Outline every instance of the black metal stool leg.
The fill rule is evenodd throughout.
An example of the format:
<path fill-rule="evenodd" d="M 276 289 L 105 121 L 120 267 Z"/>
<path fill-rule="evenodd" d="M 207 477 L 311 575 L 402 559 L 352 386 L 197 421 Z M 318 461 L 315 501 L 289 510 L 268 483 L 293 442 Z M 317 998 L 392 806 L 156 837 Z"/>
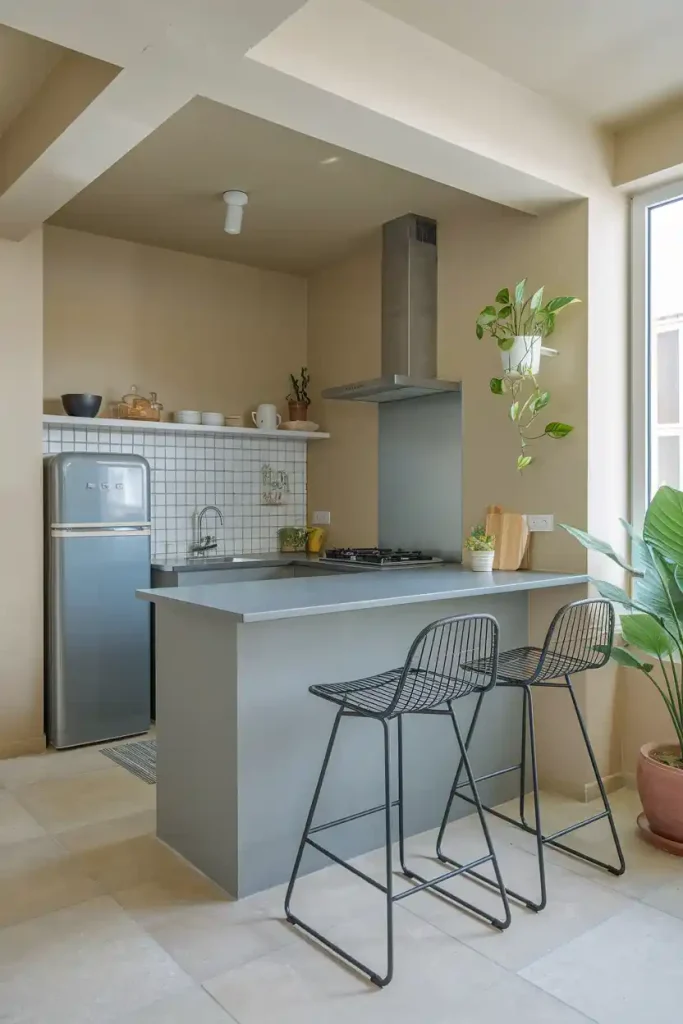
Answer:
<path fill-rule="evenodd" d="M 531 909 L 538 912 L 544 909 L 547 903 L 547 893 L 544 850 L 544 843 L 542 831 L 537 758 L 533 701 L 531 690 L 529 686 L 524 686 L 524 699 L 528 717 L 529 745 L 531 757 L 533 795 L 535 816 L 535 826 L 534 830 L 536 838 L 540 888 L 540 902 L 526 901 L 526 905 Z"/>
<path fill-rule="evenodd" d="M 525 816 L 526 762 L 527 730 L 527 691 L 523 687 L 522 694 L 522 728 L 521 751 L 520 774 L 519 805 L 519 814 L 521 822 L 525 825 L 528 824 Z"/>
<path fill-rule="evenodd" d="M 456 870 L 432 879 L 425 878 L 408 867 L 405 852 L 404 821 L 403 756 L 403 716 L 399 716 L 398 723 L 399 835 L 400 866 L 404 876 L 418 883 L 415 889 L 426 889 L 482 918 L 501 931 L 509 925 L 509 911 L 505 894 L 501 890 L 501 894 L 506 910 L 506 919 L 501 920 L 457 896 L 442 887 L 441 882 L 457 876 L 470 873 L 471 869 L 490 861 L 494 863 L 497 878 L 500 879 L 495 853 L 485 821 L 483 827 L 488 849 L 488 854 L 475 860 L 470 864 L 461 864 L 454 862 L 449 862 Z M 458 772 L 469 766 L 463 763 L 463 747 L 462 739 L 456 728 L 456 738 L 458 738 L 461 753 Z M 454 719 L 453 706 L 449 701 L 447 713 Z M 409 895 L 409 890 L 394 897 L 395 901 Z M 487 880 L 489 885 L 495 887 L 495 881 Z"/>
<path fill-rule="evenodd" d="M 625 859 L 614 821 L 610 803 L 605 789 L 586 726 L 574 691 L 570 676 L 566 674 L 565 679 L 572 701 L 577 718 L 606 814 L 620 865 L 616 867 L 607 863 L 578 852 L 566 846 L 551 839 L 547 840 L 548 844 L 574 856 L 604 868 L 614 875 L 622 875 L 626 869 Z"/>
<path fill-rule="evenodd" d="M 382 720 L 384 739 L 385 808 L 385 843 L 386 889 L 387 965 L 385 978 L 380 978 L 373 972 L 370 979 L 382 988 L 389 983 L 393 977 L 394 961 L 393 906 L 392 825 L 390 739 L 389 724 L 386 720 Z M 401 766 L 401 792 L 399 798 L 399 808 L 402 815 L 402 764 Z M 399 715 L 399 728 L 402 719 Z"/>
<path fill-rule="evenodd" d="M 403 716 L 399 715 L 397 721 L 398 743 L 397 742 L 398 756 L 398 821 L 399 843 L 399 858 L 401 868 L 404 874 L 407 874 L 405 853 L 405 831 L 404 808 L 404 771 L 403 748 Z"/>
<path fill-rule="evenodd" d="M 366 975 L 379 987 L 387 986 L 392 979 L 394 963 L 392 843 L 391 761 L 389 723 L 384 719 L 380 720 L 383 728 L 384 744 L 384 785 L 385 803 L 383 807 L 374 808 L 313 828 L 313 820 L 341 718 L 349 712 L 342 707 L 337 713 L 309 812 L 285 899 L 285 913 L 288 921 L 300 928 Z M 387 961 L 386 974 L 382 976 L 292 913 L 290 907 L 293 890 L 300 867 L 304 849 L 307 843 L 319 850 L 336 863 L 350 871 L 384 893 L 386 901 L 386 933 Z M 326 828 L 365 816 L 379 810 L 385 810 L 385 847 L 386 885 L 382 885 L 374 879 L 310 839 L 310 835 Z"/>
<path fill-rule="evenodd" d="M 464 760 L 461 756 L 455 775 L 438 834 L 436 846 L 437 855 L 440 859 L 445 860 L 442 856 L 442 845 L 445 832 L 454 800 L 460 787 L 460 780 L 464 764 Z M 483 691 L 479 696 L 470 724 L 465 741 L 465 750 L 469 751 L 470 745 L 478 719 L 485 693 Z M 454 715 L 451 708 L 451 716 Z"/>
<path fill-rule="evenodd" d="M 459 898 L 441 889 L 436 891 L 481 917 L 500 930 L 506 929 L 511 924 L 511 913 L 508 898 L 508 893 L 503 882 L 496 854 L 484 812 L 484 808 L 480 800 L 476 782 L 468 756 L 467 745 L 471 737 L 481 701 L 480 697 L 466 740 L 463 739 L 451 701 L 448 705 L 460 753 L 460 761 L 452 793 L 457 789 L 457 779 L 464 768 L 477 812 L 489 855 L 472 863 L 472 868 L 444 855 L 441 846 L 445 826 L 442 824 L 437 842 L 437 855 L 442 862 L 447 863 L 460 870 L 464 876 L 470 876 L 497 890 L 503 902 L 504 916 L 502 920 Z M 485 860 L 490 860 L 493 866 L 495 881 L 471 869 Z"/>
<path fill-rule="evenodd" d="M 458 767 L 437 841 L 437 856 L 442 862 L 454 865 L 459 864 L 444 853 L 442 844 L 450 810 L 455 795 L 478 808 L 489 812 L 510 824 L 521 828 L 525 831 L 536 836 L 539 855 L 539 871 L 541 899 L 538 903 L 506 886 L 506 894 L 529 909 L 538 912 L 544 908 L 547 900 L 545 874 L 545 867 L 540 827 L 540 802 L 538 798 L 538 781 L 532 699 L 530 689 L 524 685 L 523 707 L 525 728 L 528 714 L 528 734 L 525 738 L 522 763 L 484 776 L 473 781 L 478 782 L 519 769 L 525 776 L 526 768 L 526 748 L 530 750 L 531 758 L 536 827 L 518 821 L 495 809 L 482 804 L 477 793 L 470 797 L 459 791 L 470 782 L 459 782 L 464 764 L 462 757 Z M 475 870 L 467 870 L 466 875 L 490 888 L 496 888 L 495 881 Z M 467 752 L 476 723 L 482 698 L 480 697 L 464 745 Z M 458 737 L 457 722 L 454 720 L 455 732 Z"/>
<path fill-rule="evenodd" d="M 506 890 L 503 881 L 495 851 L 475 780 L 470 763 L 467 749 L 463 741 L 454 711 L 451 702 L 449 706 L 454 727 L 466 773 L 475 802 L 477 811 L 488 849 L 492 859 L 492 864 L 498 885 L 498 889 L 504 906 L 505 916 L 503 921 L 491 921 L 502 930 L 508 927 L 511 922 L 511 913 Z"/>
<path fill-rule="evenodd" d="M 300 923 L 290 912 L 291 898 L 300 867 L 302 858 L 317 806 L 339 727 L 344 711 L 343 707 L 337 712 L 331 732 L 326 751 L 304 828 L 286 895 L 284 909 L 288 920 L 292 923 Z"/>

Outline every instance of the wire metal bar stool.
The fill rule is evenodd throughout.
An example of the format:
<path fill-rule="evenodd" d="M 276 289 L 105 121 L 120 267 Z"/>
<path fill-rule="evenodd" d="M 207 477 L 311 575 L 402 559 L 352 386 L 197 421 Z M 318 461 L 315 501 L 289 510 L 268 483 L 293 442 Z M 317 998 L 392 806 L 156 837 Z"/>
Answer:
<path fill-rule="evenodd" d="M 498 687 L 520 687 L 523 693 L 521 755 L 519 763 L 478 778 L 475 782 L 514 771 L 520 771 L 519 804 L 519 819 L 487 806 L 486 811 L 536 837 L 539 872 L 540 899 L 533 900 L 508 888 L 508 895 L 534 911 L 543 910 L 547 903 L 547 892 L 544 847 L 549 846 L 617 875 L 623 874 L 626 866 L 611 808 L 571 679 L 573 673 L 602 668 L 609 659 L 614 633 L 615 616 L 611 602 L 599 599 L 589 599 L 570 603 L 559 610 L 549 628 L 542 648 L 524 647 L 504 652 L 499 656 Z M 568 690 L 604 808 L 601 812 L 547 835 L 542 830 L 532 690 L 535 686 Z M 604 818 L 608 819 L 618 861 L 616 866 L 577 850 L 559 841 L 563 837 Z M 443 863 L 457 867 L 458 863 L 443 852 L 444 833 L 455 796 L 479 807 L 481 801 L 460 791 L 469 786 L 469 777 L 461 782 L 463 766 L 462 760 L 456 772 L 437 841 L 437 855 Z M 525 816 L 527 749 L 530 754 L 535 823 L 530 824 Z M 481 697 L 476 705 L 465 742 L 465 750 L 469 750 L 481 708 Z M 490 665 L 490 658 L 467 665 L 474 670 L 483 671 Z M 487 885 L 491 884 L 487 877 L 475 871 L 467 871 L 470 876 Z"/>
<path fill-rule="evenodd" d="M 431 890 L 502 930 L 508 927 L 511 919 L 509 903 L 467 751 L 452 704 L 459 698 L 478 691 L 481 699 L 496 683 L 499 643 L 498 621 L 487 615 L 462 615 L 438 620 L 419 632 L 402 667 L 355 681 L 310 686 L 310 693 L 339 705 L 299 846 L 285 900 L 286 919 L 309 934 L 382 987 L 392 980 L 394 965 L 393 907 L 396 902 L 422 890 Z M 466 865 L 459 865 L 429 880 L 411 869 L 406 862 L 405 842 L 402 716 L 406 714 L 447 714 L 452 722 L 460 755 L 459 770 L 465 771 L 486 843 L 487 854 Z M 386 969 L 384 974 L 365 964 L 292 913 L 291 901 L 306 845 L 311 847 L 381 891 L 386 898 Z M 384 748 L 384 803 L 316 826 L 312 824 L 342 718 L 372 718 L 382 725 Z M 318 842 L 318 835 L 324 830 L 377 813 L 384 813 L 386 883 L 374 879 Z M 491 861 L 504 913 L 498 918 L 443 889 L 444 882 Z M 392 845 L 393 841 L 392 810 L 395 806 L 398 811 L 399 860 L 402 873 L 415 884 L 410 888 L 394 894 L 393 885 Z M 391 800 L 390 722 L 397 718 L 398 800 Z"/>

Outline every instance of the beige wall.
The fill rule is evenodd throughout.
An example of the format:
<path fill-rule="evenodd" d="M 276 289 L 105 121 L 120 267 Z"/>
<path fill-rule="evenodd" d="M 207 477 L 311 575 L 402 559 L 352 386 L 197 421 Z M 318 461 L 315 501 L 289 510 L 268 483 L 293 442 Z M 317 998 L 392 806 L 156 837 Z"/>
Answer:
<path fill-rule="evenodd" d="M 614 135 L 614 161 L 613 180 L 616 185 L 653 186 L 683 175 L 683 105 L 679 100 L 647 114 L 633 123 L 625 126 Z"/>
<path fill-rule="evenodd" d="M 378 376 L 380 372 L 380 301 L 381 239 L 378 233 L 356 252 L 309 278 L 309 366 L 314 387 L 310 415 L 332 434 L 330 441 L 309 447 L 309 510 L 329 510 L 331 514 L 330 540 L 333 544 L 362 546 L 377 544 L 377 491 L 378 483 L 377 454 L 378 428 L 377 407 L 370 403 L 322 401 L 319 394 L 324 388 Z"/>
<path fill-rule="evenodd" d="M 439 221 L 439 307 L 438 372 L 441 377 L 463 381 L 463 488 L 465 529 L 482 520 L 488 504 L 497 503 L 516 511 L 554 513 L 557 523 L 566 522 L 614 537 L 619 516 L 626 516 L 626 218 L 625 199 L 611 192 L 593 199 L 569 204 L 537 218 L 491 205 L 469 215 Z M 505 285 L 510 287 L 525 274 L 534 287 L 545 284 L 548 296 L 574 293 L 583 303 L 564 312 L 552 341 L 562 355 L 542 361 L 542 381 L 553 397 L 542 422 L 560 418 L 574 425 L 574 433 L 562 441 L 543 440 L 534 447 L 537 461 L 522 475 L 516 470 L 516 435 L 509 422 L 507 401 L 490 394 L 488 380 L 500 374 L 500 355 L 492 340 L 477 341 L 473 329 L 477 313 Z M 309 290 L 309 361 L 319 387 L 377 374 L 380 360 L 380 237 L 372 244 L 312 278 Z M 334 543 L 366 543 L 376 540 L 377 500 L 377 410 L 371 405 L 326 402 L 316 414 L 334 435 L 329 447 L 311 454 L 309 479 L 311 506 L 331 509 Z M 591 783 L 591 771 L 574 722 L 568 717 L 567 694 L 541 693 L 537 698 L 541 771 L 546 784 L 580 796 Z M 591 732 L 603 775 L 610 776 L 620 769 L 620 747 L 614 670 L 610 667 L 576 681 L 577 694 Z M 562 530 L 533 538 L 532 563 L 536 569 L 586 572 L 587 553 Z M 554 611 L 567 601 L 585 596 L 585 587 L 531 595 L 531 641 L 541 641 Z"/>
<path fill-rule="evenodd" d="M 50 226 L 45 228 L 45 293 L 44 396 L 54 402 L 62 393 L 88 391 L 104 395 L 106 402 L 115 401 L 135 383 L 144 391 L 156 390 L 166 410 L 191 409 L 245 414 L 261 402 L 274 402 L 285 413 L 288 375 L 306 362 L 306 281 L 302 278 Z"/>
<path fill-rule="evenodd" d="M 586 456 L 587 331 L 586 204 L 579 202 L 538 219 L 491 206 L 485 216 L 439 224 L 439 376 L 463 381 L 464 482 L 463 486 L 465 529 L 482 520 L 486 507 L 494 502 L 517 512 L 553 512 L 557 521 L 585 525 L 587 501 Z M 476 315 L 504 285 L 512 288 L 517 280 L 527 274 L 530 288 L 545 284 L 548 296 L 569 293 L 583 298 L 582 305 L 566 310 L 552 342 L 562 351 L 558 359 L 543 359 L 541 370 L 543 384 L 553 396 L 541 422 L 558 419 L 575 425 L 575 432 L 563 441 L 542 440 L 533 445 L 536 462 L 521 475 L 516 469 L 517 435 L 508 418 L 508 399 L 489 393 L 489 378 L 501 375 L 500 353 L 492 339 L 477 340 L 473 331 Z M 582 570 L 585 565 L 585 552 L 562 531 L 533 538 L 533 567 L 554 570 Z"/>
<path fill-rule="evenodd" d="M 543 362 L 543 379 L 553 395 L 547 419 L 564 419 L 577 425 L 575 433 L 563 441 L 538 443 L 536 464 L 521 476 L 516 469 L 516 437 L 508 419 L 506 399 L 491 396 L 487 381 L 501 371 L 500 356 L 492 340 L 477 341 L 473 332 L 476 315 L 504 284 L 510 285 L 526 271 L 534 284 L 546 283 L 549 294 L 570 293 L 587 296 L 587 204 L 581 202 L 539 219 L 484 203 L 478 214 L 439 223 L 439 316 L 438 371 L 441 377 L 462 381 L 464 413 L 464 521 L 467 528 L 483 518 L 487 505 L 498 502 L 511 509 L 554 513 L 558 520 L 585 526 L 587 503 L 586 463 L 587 459 L 587 303 L 568 311 L 556 337 L 563 356 Z M 377 375 L 380 367 L 380 234 L 365 247 L 312 277 L 309 283 L 309 361 L 317 393 L 326 386 Z M 311 453 L 310 490 L 312 506 L 332 509 L 333 540 L 360 543 L 358 531 L 363 530 L 363 542 L 376 539 L 377 499 L 376 407 L 371 403 L 315 402 L 314 415 L 333 435 L 324 452 Z M 535 537 L 534 565 L 547 569 L 585 570 L 585 552 L 563 532 Z"/>
<path fill-rule="evenodd" d="M 37 750 L 44 747 L 42 651 L 43 624 L 42 575 L 42 450 L 41 432 L 42 374 L 42 233 L 41 229 L 20 242 L 0 240 L 0 340 L 3 392 L 0 416 L 0 506 L 3 528 L 0 534 L 0 560 L 3 582 L 0 616 L 0 758 Z"/>

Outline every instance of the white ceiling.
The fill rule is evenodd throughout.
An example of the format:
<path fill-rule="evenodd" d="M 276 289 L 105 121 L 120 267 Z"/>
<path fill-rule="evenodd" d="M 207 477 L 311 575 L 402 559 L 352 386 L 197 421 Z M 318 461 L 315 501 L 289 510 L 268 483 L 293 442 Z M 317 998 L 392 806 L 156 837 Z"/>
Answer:
<path fill-rule="evenodd" d="M 387 220 L 411 211 L 436 218 L 486 202 L 466 193 L 329 144 L 203 98 L 197 97 L 68 203 L 49 222 L 55 225 L 272 269 L 304 274 L 334 259 Z M 250 195 L 240 236 L 227 236 L 223 230 L 225 208 L 220 194 L 227 189 L 242 189 Z M 338 162 L 321 163 L 331 157 L 339 157 Z"/>
<path fill-rule="evenodd" d="M 610 124 L 634 118 L 647 108 L 683 94 L 683 2 L 679 0 L 485 0 L 367 0 L 371 4 L 528 87 L 549 96 L 600 124 Z M 514 126 L 514 111 L 507 112 Z"/>
<path fill-rule="evenodd" d="M 63 48 L 53 43 L 34 37 L 0 24 L 0 135 L 2 135 L 21 110 L 33 97 L 65 52 Z"/>

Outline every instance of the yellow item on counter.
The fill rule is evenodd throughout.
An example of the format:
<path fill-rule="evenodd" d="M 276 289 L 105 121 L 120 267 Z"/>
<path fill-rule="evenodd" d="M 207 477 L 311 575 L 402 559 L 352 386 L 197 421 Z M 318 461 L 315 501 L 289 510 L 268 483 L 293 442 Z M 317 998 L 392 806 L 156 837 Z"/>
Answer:
<path fill-rule="evenodd" d="M 326 531 L 320 527 L 312 527 L 308 529 L 307 549 L 308 553 L 315 554 L 319 554 L 322 550 L 324 546 Z"/>

